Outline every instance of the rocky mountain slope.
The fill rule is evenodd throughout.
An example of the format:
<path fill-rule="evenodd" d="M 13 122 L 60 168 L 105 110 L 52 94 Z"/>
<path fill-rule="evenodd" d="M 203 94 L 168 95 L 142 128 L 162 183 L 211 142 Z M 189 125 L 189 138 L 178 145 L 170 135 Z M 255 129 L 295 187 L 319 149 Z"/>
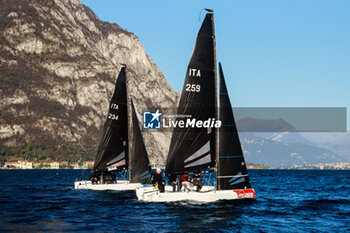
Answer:
<path fill-rule="evenodd" d="M 0 140 L 2 147 L 11 147 L 23 144 L 41 144 L 57 146 L 68 145 L 94 149 L 98 144 L 102 127 L 107 113 L 109 100 L 112 94 L 115 82 L 122 64 L 127 64 L 129 92 L 139 113 L 139 120 L 141 124 L 141 114 L 143 110 L 159 106 L 164 109 L 176 105 L 177 95 L 167 82 L 160 70 L 146 53 L 144 47 L 135 35 L 122 29 L 118 25 L 100 21 L 93 12 L 77 0 L 0 0 L 0 115 Z M 144 135 L 147 148 L 149 152 L 152 162 L 161 163 L 167 154 L 171 132 L 156 133 L 148 130 Z"/>

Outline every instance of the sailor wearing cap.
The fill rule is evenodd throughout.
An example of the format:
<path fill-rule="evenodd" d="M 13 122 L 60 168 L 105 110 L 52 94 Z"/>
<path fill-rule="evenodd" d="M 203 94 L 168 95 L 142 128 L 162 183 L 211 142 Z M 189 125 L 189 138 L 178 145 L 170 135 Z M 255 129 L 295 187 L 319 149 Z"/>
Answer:
<path fill-rule="evenodd" d="M 153 176 L 152 182 L 154 186 L 157 186 L 160 191 L 160 192 L 164 192 L 164 182 L 162 178 L 161 171 L 161 170 L 162 169 L 158 168 L 157 167 L 156 172 Z"/>

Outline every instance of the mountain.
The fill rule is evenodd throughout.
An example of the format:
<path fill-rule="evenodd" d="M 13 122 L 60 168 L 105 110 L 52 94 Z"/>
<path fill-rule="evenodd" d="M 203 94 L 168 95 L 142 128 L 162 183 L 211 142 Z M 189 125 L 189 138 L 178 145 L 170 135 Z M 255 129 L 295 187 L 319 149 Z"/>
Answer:
<path fill-rule="evenodd" d="M 274 168 L 282 166 L 300 165 L 304 165 L 321 163 L 344 162 L 349 160 L 350 145 L 344 144 L 347 138 L 344 134 L 341 138 L 337 135 L 329 133 L 303 133 L 295 132 L 294 127 L 282 119 L 272 120 L 266 120 L 251 118 L 244 118 L 236 122 L 240 133 L 242 145 L 245 152 L 245 156 L 248 162 L 255 163 L 262 163 Z M 325 142 L 328 138 L 332 143 L 337 142 L 341 144 L 328 144 L 316 143 L 319 141 Z"/>
<path fill-rule="evenodd" d="M 158 106 L 163 109 L 176 105 L 177 95 L 167 82 L 160 70 L 146 53 L 144 47 L 136 36 L 117 25 L 102 21 L 87 7 L 77 0 L 0 0 L 0 100 L 0 141 L 2 150 L 9 150 L 20 145 L 24 147 L 30 145 L 30 151 L 44 150 L 50 147 L 54 148 L 57 158 L 63 160 L 70 156 L 75 159 L 76 148 L 95 151 L 99 142 L 110 99 L 113 92 L 115 83 L 122 64 L 127 64 L 127 81 L 130 95 L 138 112 L 139 121 L 143 111 Z M 147 148 L 153 163 L 159 163 L 163 162 L 168 149 L 171 132 L 156 132 L 146 131 L 144 135 Z M 66 148 L 73 147 L 72 151 Z"/>
<path fill-rule="evenodd" d="M 346 132 L 314 132 L 302 133 L 302 136 L 306 138 L 316 144 L 324 144 L 335 145 L 346 144 L 350 145 L 350 131 Z"/>
<path fill-rule="evenodd" d="M 350 161 L 350 133 L 349 131 L 347 132 L 329 132 L 307 133 L 303 133 L 302 135 L 313 143 L 318 146 L 334 152 L 335 153 L 344 158 L 348 161 Z"/>
<path fill-rule="evenodd" d="M 298 143 L 310 145 L 311 145 L 315 144 L 303 136 L 303 134 L 298 132 L 257 132 L 255 134 L 266 139 L 268 139 L 277 142 L 288 144 L 294 143 Z"/>
<path fill-rule="evenodd" d="M 237 127 L 240 132 L 287 132 L 295 131 L 294 127 L 282 119 L 268 120 L 264 119 L 260 119 L 248 117 L 247 117 L 237 121 Z"/>
<path fill-rule="evenodd" d="M 247 162 L 267 165 L 273 168 L 277 168 L 281 166 L 301 165 L 321 163 L 340 162 L 347 161 L 345 159 L 333 151 L 313 144 L 298 143 L 280 142 L 276 140 L 264 138 L 255 133 L 245 133 L 240 133 L 241 142 Z"/>

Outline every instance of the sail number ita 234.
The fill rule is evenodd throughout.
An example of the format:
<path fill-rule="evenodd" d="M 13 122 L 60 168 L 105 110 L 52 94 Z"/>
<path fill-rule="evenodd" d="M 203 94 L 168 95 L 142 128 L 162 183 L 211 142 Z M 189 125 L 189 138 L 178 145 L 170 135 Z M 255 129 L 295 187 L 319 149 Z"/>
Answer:
<path fill-rule="evenodd" d="M 117 120 L 118 120 L 118 115 L 111 113 L 108 114 L 108 119 Z M 119 109 L 119 105 L 114 103 L 111 103 L 111 104 L 110 108 L 113 109 L 117 110 Z"/>
<path fill-rule="evenodd" d="M 191 92 L 200 92 L 200 88 L 201 86 L 197 84 L 186 84 L 186 89 L 184 90 Z M 197 78 L 201 77 L 201 71 L 198 69 L 194 69 L 190 68 L 189 71 L 189 76 L 192 77 L 199 77 Z"/>

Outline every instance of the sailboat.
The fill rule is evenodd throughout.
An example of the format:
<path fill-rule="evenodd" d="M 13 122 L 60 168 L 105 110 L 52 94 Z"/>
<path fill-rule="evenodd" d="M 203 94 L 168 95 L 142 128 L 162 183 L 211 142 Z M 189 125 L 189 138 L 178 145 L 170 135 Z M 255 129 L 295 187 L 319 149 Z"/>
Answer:
<path fill-rule="evenodd" d="M 108 115 L 104 125 L 103 135 L 96 156 L 94 166 L 90 175 L 91 179 L 89 180 L 76 181 L 74 184 L 75 189 L 108 190 L 134 190 L 139 187 L 144 183 L 149 183 L 151 176 L 151 167 L 147 152 L 142 135 L 133 101 L 131 98 L 132 122 L 131 127 L 129 127 L 128 120 L 128 104 L 126 78 L 126 74 L 125 67 L 122 67 L 117 80 L 113 96 L 110 102 Z M 116 172 L 118 172 L 124 179 L 116 180 Z M 128 171 L 129 179 L 125 179 Z"/>
<path fill-rule="evenodd" d="M 162 193 L 149 187 L 144 187 L 136 189 L 136 194 L 139 200 L 151 202 L 193 201 L 204 202 L 211 202 L 219 200 L 229 200 L 247 198 L 255 198 L 255 192 L 251 186 L 237 130 L 221 64 L 219 64 L 220 88 L 219 96 L 220 103 L 220 107 L 218 112 L 217 95 L 215 35 L 214 29 L 213 10 L 208 10 L 198 34 L 194 50 L 191 59 L 189 63 L 185 80 L 177 113 L 178 116 L 190 115 L 197 120 L 218 119 L 219 114 L 221 125 L 219 129 L 215 128 L 178 127 L 174 129 L 167 159 L 165 172 L 167 175 L 172 174 L 194 173 L 206 171 L 215 173 L 215 185 L 211 186 L 205 186 L 199 191 L 189 190 L 187 189 L 180 192 L 172 192 L 170 187 L 166 185 L 165 192 Z"/>

